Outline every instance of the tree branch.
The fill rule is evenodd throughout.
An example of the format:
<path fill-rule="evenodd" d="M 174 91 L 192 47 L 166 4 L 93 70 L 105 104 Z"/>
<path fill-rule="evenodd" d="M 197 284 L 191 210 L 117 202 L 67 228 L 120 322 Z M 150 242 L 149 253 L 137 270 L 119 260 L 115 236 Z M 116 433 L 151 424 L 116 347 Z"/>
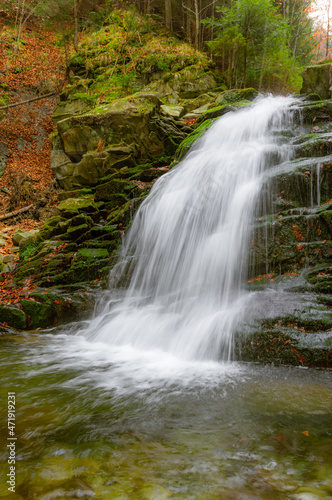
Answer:
<path fill-rule="evenodd" d="M 8 213 L 3 215 L 0 215 L 0 221 L 10 218 L 21 213 L 25 212 L 29 210 L 33 207 L 33 204 L 30 204 L 30 205 L 19 209 Z"/>
<path fill-rule="evenodd" d="M 56 95 L 57 92 L 53 92 L 44 95 L 33 98 L 28 100 L 22 101 L 16 103 L 10 104 L 6 106 L 0 107 L 0 111 L 3 110 L 9 109 L 10 108 L 15 107 L 32 102 L 50 97 Z"/>

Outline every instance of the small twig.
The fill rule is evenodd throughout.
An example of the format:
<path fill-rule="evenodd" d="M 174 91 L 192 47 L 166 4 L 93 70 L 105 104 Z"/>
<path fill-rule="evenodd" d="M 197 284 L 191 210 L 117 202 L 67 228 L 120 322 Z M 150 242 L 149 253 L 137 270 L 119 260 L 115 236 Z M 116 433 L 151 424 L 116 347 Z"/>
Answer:
<path fill-rule="evenodd" d="M 46 98 L 56 95 L 57 92 L 51 92 L 51 93 L 40 96 L 27 100 L 11 104 L 1 107 L 0 106 L 0 110 L 3 110 L 8 109 L 14 107 L 32 102 Z"/>
<path fill-rule="evenodd" d="M 10 218 L 18 214 L 25 212 L 29 210 L 33 207 L 33 204 L 30 204 L 30 205 L 19 209 L 8 213 L 0 216 L 0 221 Z"/>

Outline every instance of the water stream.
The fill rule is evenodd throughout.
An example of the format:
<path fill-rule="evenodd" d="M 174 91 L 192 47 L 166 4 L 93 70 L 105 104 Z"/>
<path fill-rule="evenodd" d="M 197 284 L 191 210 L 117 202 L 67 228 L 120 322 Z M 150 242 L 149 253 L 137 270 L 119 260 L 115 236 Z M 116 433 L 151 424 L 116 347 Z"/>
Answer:
<path fill-rule="evenodd" d="M 2 361 L 0 368 L 2 405 L 0 441 L 1 497 L 10 500 L 47 500 L 71 498 L 129 500 L 160 500 L 169 499 L 196 500 L 283 500 L 311 500 L 332 498 L 332 383 L 329 371 L 283 367 L 278 368 L 231 362 L 233 331 L 249 313 L 260 307 L 260 295 L 246 293 L 242 286 L 247 274 L 250 225 L 256 213 L 265 170 L 291 159 L 292 149 L 276 139 L 283 126 L 291 126 L 295 98 L 259 98 L 253 106 L 219 119 L 194 147 L 183 162 L 159 180 L 137 214 L 126 239 L 122 256 L 111 277 L 110 294 L 93 319 L 82 324 L 74 324 L 47 331 L 1 337 Z M 16 493 L 9 492 L 5 480 L 8 470 L 7 391 L 16 393 Z"/>
<path fill-rule="evenodd" d="M 129 345 L 143 350 L 158 349 L 188 360 L 230 360 L 232 353 L 232 334 L 243 318 L 248 297 L 242 288 L 247 273 L 251 225 L 257 205 L 265 171 L 291 158 L 292 147 L 278 143 L 276 132 L 291 126 L 296 100 L 290 97 L 259 98 L 254 105 L 239 112 L 230 113 L 219 119 L 197 143 L 182 163 L 161 178 L 155 185 L 150 195 L 140 208 L 135 217 L 126 240 L 121 260 L 111 277 L 111 286 L 129 275 L 129 285 L 124 298 L 115 305 L 112 300 L 90 328 L 86 336 L 113 345 Z"/>

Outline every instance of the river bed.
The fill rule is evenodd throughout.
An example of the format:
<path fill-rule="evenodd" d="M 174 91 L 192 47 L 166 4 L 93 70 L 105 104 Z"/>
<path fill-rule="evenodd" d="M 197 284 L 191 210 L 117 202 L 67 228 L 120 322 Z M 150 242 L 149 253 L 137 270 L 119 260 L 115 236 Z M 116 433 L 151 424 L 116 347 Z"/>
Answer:
<path fill-rule="evenodd" d="M 50 500 L 67 498 L 124 499 L 140 500 L 181 499 L 199 500 L 218 499 L 246 500 L 251 499 L 285 499 L 308 500 L 332 498 L 332 390 L 331 371 L 300 368 L 264 366 L 241 363 L 193 362 L 181 360 L 157 350 L 141 351 L 128 346 L 113 347 L 102 343 L 90 342 L 80 334 L 82 324 L 56 330 L 18 335 L 2 335 L 1 393 L 2 397 L 1 468 L 4 479 L 8 471 L 7 392 L 15 392 L 16 400 L 15 442 L 16 456 L 15 493 L 9 492 L 3 479 L 1 498 Z"/>

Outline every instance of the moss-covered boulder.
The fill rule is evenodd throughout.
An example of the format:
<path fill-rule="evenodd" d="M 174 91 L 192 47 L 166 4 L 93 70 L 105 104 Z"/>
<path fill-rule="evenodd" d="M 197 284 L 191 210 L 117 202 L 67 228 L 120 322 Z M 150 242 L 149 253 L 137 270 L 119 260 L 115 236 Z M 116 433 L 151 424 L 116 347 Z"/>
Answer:
<path fill-rule="evenodd" d="M 205 133 L 211 126 L 213 122 L 210 118 L 202 122 L 191 134 L 190 134 L 182 141 L 177 150 L 175 156 L 176 160 L 178 161 L 182 160 L 189 150 Z"/>
<path fill-rule="evenodd" d="M 244 89 L 235 89 L 227 90 L 219 94 L 218 95 L 215 102 L 215 106 L 220 106 L 226 104 L 233 104 L 237 103 L 241 101 L 251 101 L 257 97 L 259 93 L 256 89 L 252 88 L 246 88 Z"/>
<path fill-rule="evenodd" d="M 77 198 L 70 198 L 63 201 L 58 204 L 58 209 L 62 217 L 67 218 L 71 218 L 77 215 L 81 212 L 87 212 L 89 213 L 97 211 L 97 205 L 95 204 L 93 195 L 88 195 L 83 197 Z"/>
<path fill-rule="evenodd" d="M 138 95 L 133 97 L 123 98 L 111 104 L 99 106 L 89 113 L 81 116 L 75 116 L 58 122 L 57 127 L 63 150 L 58 150 L 59 138 L 55 139 L 55 149 L 52 158 L 51 166 L 57 176 L 60 185 L 66 189 L 70 189 L 74 186 L 84 186 L 95 185 L 102 177 L 125 167 L 129 169 L 144 159 L 152 159 L 173 154 L 184 136 L 173 124 L 162 118 L 159 114 L 159 105 L 154 96 L 144 95 Z"/>
<path fill-rule="evenodd" d="M 5 323 L 9 325 L 16 329 L 25 329 L 27 325 L 27 319 L 25 313 L 20 309 L 16 307 L 10 306 L 6 306 L 0 305 L 0 323 Z"/>
<path fill-rule="evenodd" d="M 312 65 L 306 68 L 303 72 L 303 83 L 301 93 L 318 93 L 322 99 L 330 99 L 332 94 L 331 93 L 331 61 L 327 61 L 322 64 L 318 64 Z"/>
<path fill-rule="evenodd" d="M 160 98 L 165 98 L 167 96 L 177 99 L 193 99 L 203 94 L 216 88 L 217 84 L 215 77 L 212 72 L 207 72 L 204 67 L 200 67 L 195 65 L 196 66 L 189 66 L 179 72 L 166 75 L 164 78 L 152 83 L 143 90 L 156 94 Z"/>
<path fill-rule="evenodd" d="M 26 299 L 20 300 L 20 305 L 27 317 L 27 325 L 29 329 L 42 328 L 48 327 L 52 324 L 55 317 L 55 312 L 54 307 L 50 304 L 44 301 L 40 302 L 35 299 L 26 300 Z"/>

